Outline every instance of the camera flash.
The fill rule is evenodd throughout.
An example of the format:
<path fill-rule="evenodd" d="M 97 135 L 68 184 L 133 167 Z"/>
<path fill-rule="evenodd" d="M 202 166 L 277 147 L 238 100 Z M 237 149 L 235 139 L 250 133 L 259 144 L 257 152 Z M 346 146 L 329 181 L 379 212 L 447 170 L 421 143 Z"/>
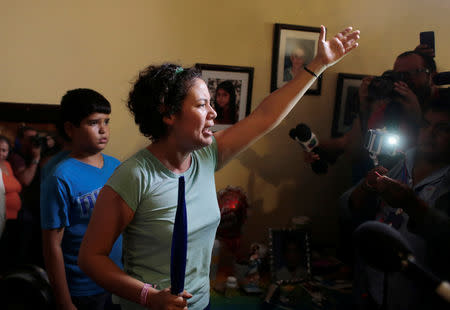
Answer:
<path fill-rule="evenodd" d="M 389 136 L 387 140 L 387 142 L 391 145 L 397 145 L 398 143 L 398 137 L 396 136 Z"/>

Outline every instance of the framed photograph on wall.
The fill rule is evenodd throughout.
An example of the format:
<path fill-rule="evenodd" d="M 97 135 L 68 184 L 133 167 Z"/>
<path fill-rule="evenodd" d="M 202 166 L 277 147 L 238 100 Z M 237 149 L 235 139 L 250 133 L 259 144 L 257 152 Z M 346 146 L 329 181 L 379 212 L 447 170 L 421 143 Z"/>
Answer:
<path fill-rule="evenodd" d="M 279 281 L 282 283 L 292 283 L 301 281 L 310 278 L 311 274 L 310 259 L 310 231 L 305 229 L 288 228 L 280 229 L 269 228 L 269 235 L 270 259 L 270 266 L 272 278 L 273 281 Z"/>
<path fill-rule="evenodd" d="M 359 100 L 358 91 L 362 81 L 367 75 L 340 73 L 338 75 L 336 92 L 334 112 L 332 128 L 332 137 L 339 137 L 351 129 L 355 117 L 357 117 L 359 109 Z"/>
<path fill-rule="evenodd" d="M 274 91 L 282 86 L 298 74 L 302 70 L 304 66 L 310 63 L 317 53 L 317 49 L 320 32 L 320 27 L 312 27 L 282 24 L 274 24 L 274 36 L 272 62 L 271 87 L 271 91 Z M 305 94 L 320 95 L 321 91 L 321 76 L 318 78 Z"/>
<path fill-rule="evenodd" d="M 224 129 L 236 123 L 246 117 L 251 112 L 251 105 L 252 89 L 254 69 L 250 67 L 232 66 L 209 64 L 195 64 L 201 71 L 203 79 L 207 85 L 211 96 L 211 104 L 217 113 L 213 130 L 216 131 Z"/>

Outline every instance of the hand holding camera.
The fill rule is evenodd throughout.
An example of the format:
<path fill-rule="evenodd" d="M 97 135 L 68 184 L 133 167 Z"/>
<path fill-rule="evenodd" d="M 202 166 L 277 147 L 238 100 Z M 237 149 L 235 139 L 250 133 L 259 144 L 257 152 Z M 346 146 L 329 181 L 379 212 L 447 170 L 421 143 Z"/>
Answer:
<path fill-rule="evenodd" d="M 422 113 L 420 104 L 418 99 L 415 94 L 404 81 L 398 81 L 394 83 L 394 90 L 398 93 L 403 97 L 399 100 L 403 107 L 405 112 L 408 116 L 412 120 L 416 122 L 420 121 Z"/>

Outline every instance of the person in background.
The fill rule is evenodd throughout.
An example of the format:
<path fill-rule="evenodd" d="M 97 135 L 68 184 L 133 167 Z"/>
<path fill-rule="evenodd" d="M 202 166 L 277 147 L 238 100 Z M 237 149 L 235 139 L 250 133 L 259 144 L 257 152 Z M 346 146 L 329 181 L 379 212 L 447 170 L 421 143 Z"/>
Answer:
<path fill-rule="evenodd" d="M 0 178 L 0 238 L 1 238 L 4 231 L 6 219 L 6 214 L 5 195 L 5 190 L 3 180 L 4 179 Z M 0 167 L 0 171 L 1 173 L 1 169 Z"/>
<path fill-rule="evenodd" d="M 425 107 L 417 147 L 407 151 L 404 159 L 389 171 L 383 167 L 379 166 L 370 171 L 366 177 L 357 185 L 341 196 L 341 209 L 343 217 L 347 217 L 353 229 L 368 220 L 376 220 L 391 226 L 399 231 L 411 247 L 418 262 L 425 266 L 442 279 L 450 280 L 450 249 L 447 245 L 450 241 L 450 98 L 436 99 Z M 386 275 L 367 266 L 357 258 L 355 269 L 355 303 L 363 308 L 382 305 L 385 299 L 387 309 L 441 309 L 434 295 L 416 279 L 407 277 L 402 273 L 394 273 Z M 383 286 L 385 275 L 388 291 L 385 297 Z M 448 305 L 441 308 L 447 309 Z"/>
<path fill-rule="evenodd" d="M 80 250 L 79 266 L 94 280 L 109 291 L 120 296 L 121 309 L 169 309 L 178 308 L 195 310 L 209 309 L 209 272 L 212 249 L 220 217 L 214 178 L 215 172 L 265 134 L 275 128 L 293 108 L 319 75 L 357 46 L 360 31 L 354 31 L 349 27 L 329 40 L 325 41 L 325 27 L 322 26 L 318 44 L 318 52 L 315 59 L 291 81 L 264 99 L 248 117 L 223 130 L 213 133 L 214 120 L 217 115 L 211 105 L 210 93 L 198 70 L 194 68 L 185 69 L 174 64 L 151 66 L 141 72 L 129 95 L 128 106 L 142 134 L 151 139 L 152 143 L 126 161 L 117 169 L 100 194 Z M 179 176 L 184 176 L 186 183 L 186 198 L 188 229 L 188 240 L 185 291 L 178 296 L 170 294 L 170 260 L 172 231 L 177 202 Z M 119 268 L 107 256 L 115 240 L 123 232 L 124 238 L 124 272 Z"/>
<path fill-rule="evenodd" d="M 18 129 L 13 151 L 10 156 L 10 161 L 14 174 L 22 185 L 21 200 L 22 198 L 22 207 L 19 213 L 18 222 L 20 227 L 19 252 L 17 262 L 21 264 L 34 264 L 43 267 L 42 246 L 42 241 L 40 237 L 40 223 L 39 200 L 40 174 L 40 164 L 42 157 L 42 148 L 38 141 L 37 137 L 38 132 L 35 128 L 27 126 L 21 126 Z"/>
<path fill-rule="evenodd" d="M 47 271 L 55 296 L 57 307 L 61 309 L 104 309 L 105 305 L 111 297 L 109 293 L 97 285 L 81 271 L 77 264 L 78 253 L 80 245 L 93 210 L 98 193 L 119 164 L 118 160 L 102 153 L 109 140 L 109 124 L 111 108 L 107 99 L 97 92 L 90 89 L 75 89 L 67 92 L 61 100 L 61 121 L 64 125 L 64 131 L 60 134 L 71 142 L 70 153 L 67 158 L 62 160 L 55 168 L 50 170 L 43 183 L 42 192 L 44 200 L 41 205 L 41 218 L 43 245 L 43 252 Z M 121 268 L 121 237 L 119 236 L 107 255 Z"/>
<path fill-rule="evenodd" d="M 17 262 L 20 230 L 18 224 L 18 213 L 21 208 L 21 199 L 19 194 L 23 187 L 14 175 L 12 168 L 8 161 L 11 149 L 11 144 L 9 140 L 6 136 L 0 135 L 0 166 L 2 182 L 4 186 L 5 204 L 5 217 L 6 221 L 4 234 L 1 239 L 0 248 L 0 268 L 6 270 L 14 266 Z"/>
<path fill-rule="evenodd" d="M 407 133 L 409 146 L 414 146 L 416 142 L 418 129 L 422 116 L 422 110 L 424 105 L 433 98 L 437 96 L 437 89 L 433 84 L 432 78 L 436 73 L 436 64 L 433 58 L 417 50 L 402 52 L 395 60 L 391 74 L 401 78 L 393 83 L 394 91 L 390 97 L 399 103 L 401 107 L 401 115 L 403 132 Z M 369 93 L 373 83 L 374 77 L 366 77 L 362 81 L 359 91 L 359 113 L 353 122 L 352 128 L 341 137 L 321 140 L 321 148 L 329 154 L 336 154 L 336 157 L 347 152 L 351 154 L 353 165 L 353 182 L 358 182 L 373 166 L 363 145 L 364 137 L 368 129 L 382 128 L 386 126 L 386 120 L 390 118 L 387 108 L 392 100 L 375 100 Z M 304 162 L 311 163 L 319 159 L 317 154 L 304 152 Z"/>
<path fill-rule="evenodd" d="M 23 126 L 18 129 L 14 150 L 11 155 L 10 161 L 15 174 L 20 182 L 24 187 L 30 186 L 39 171 L 39 163 L 41 159 L 41 146 L 33 144 L 33 140 L 37 135 L 37 130 L 28 126 Z"/>

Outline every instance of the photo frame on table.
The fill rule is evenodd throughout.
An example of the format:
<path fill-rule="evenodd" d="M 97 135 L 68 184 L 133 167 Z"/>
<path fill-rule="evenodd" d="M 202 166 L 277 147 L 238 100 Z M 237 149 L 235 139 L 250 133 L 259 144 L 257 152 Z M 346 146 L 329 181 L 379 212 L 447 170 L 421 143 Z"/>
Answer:
<path fill-rule="evenodd" d="M 216 110 L 217 114 L 213 131 L 221 130 L 231 126 L 244 118 L 250 114 L 254 71 L 253 67 L 232 66 L 224 65 L 198 63 L 196 66 L 201 70 L 202 78 L 207 85 L 211 96 L 211 105 Z"/>
<path fill-rule="evenodd" d="M 339 137 L 346 133 L 352 126 L 354 118 L 357 117 L 359 109 L 359 102 L 358 91 L 363 79 L 369 75 L 339 73 L 338 75 L 336 92 L 334 112 L 331 137 Z"/>
<path fill-rule="evenodd" d="M 289 283 L 294 283 L 309 279 L 311 276 L 311 271 L 310 230 L 297 228 L 285 228 L 279 229 L 269 228 L 270 267 L 272 280 L 275 282 L 284 284 Z"/>
<path fill-rule="evenodd" d="M 272 61 L 271 88 L 272 92 L 284 85 L 296 75 L 299 70 L 303 70 L 303 66 L 310 63 L 317 53 L 317 49 L 320 32 L 320 27 L 298 26 L 299 25 L 279 24 L 274 24 L 274 35 Z M 306 93 L 310 95 L 320 95 L 321 91 L 321 74 Z"/>

